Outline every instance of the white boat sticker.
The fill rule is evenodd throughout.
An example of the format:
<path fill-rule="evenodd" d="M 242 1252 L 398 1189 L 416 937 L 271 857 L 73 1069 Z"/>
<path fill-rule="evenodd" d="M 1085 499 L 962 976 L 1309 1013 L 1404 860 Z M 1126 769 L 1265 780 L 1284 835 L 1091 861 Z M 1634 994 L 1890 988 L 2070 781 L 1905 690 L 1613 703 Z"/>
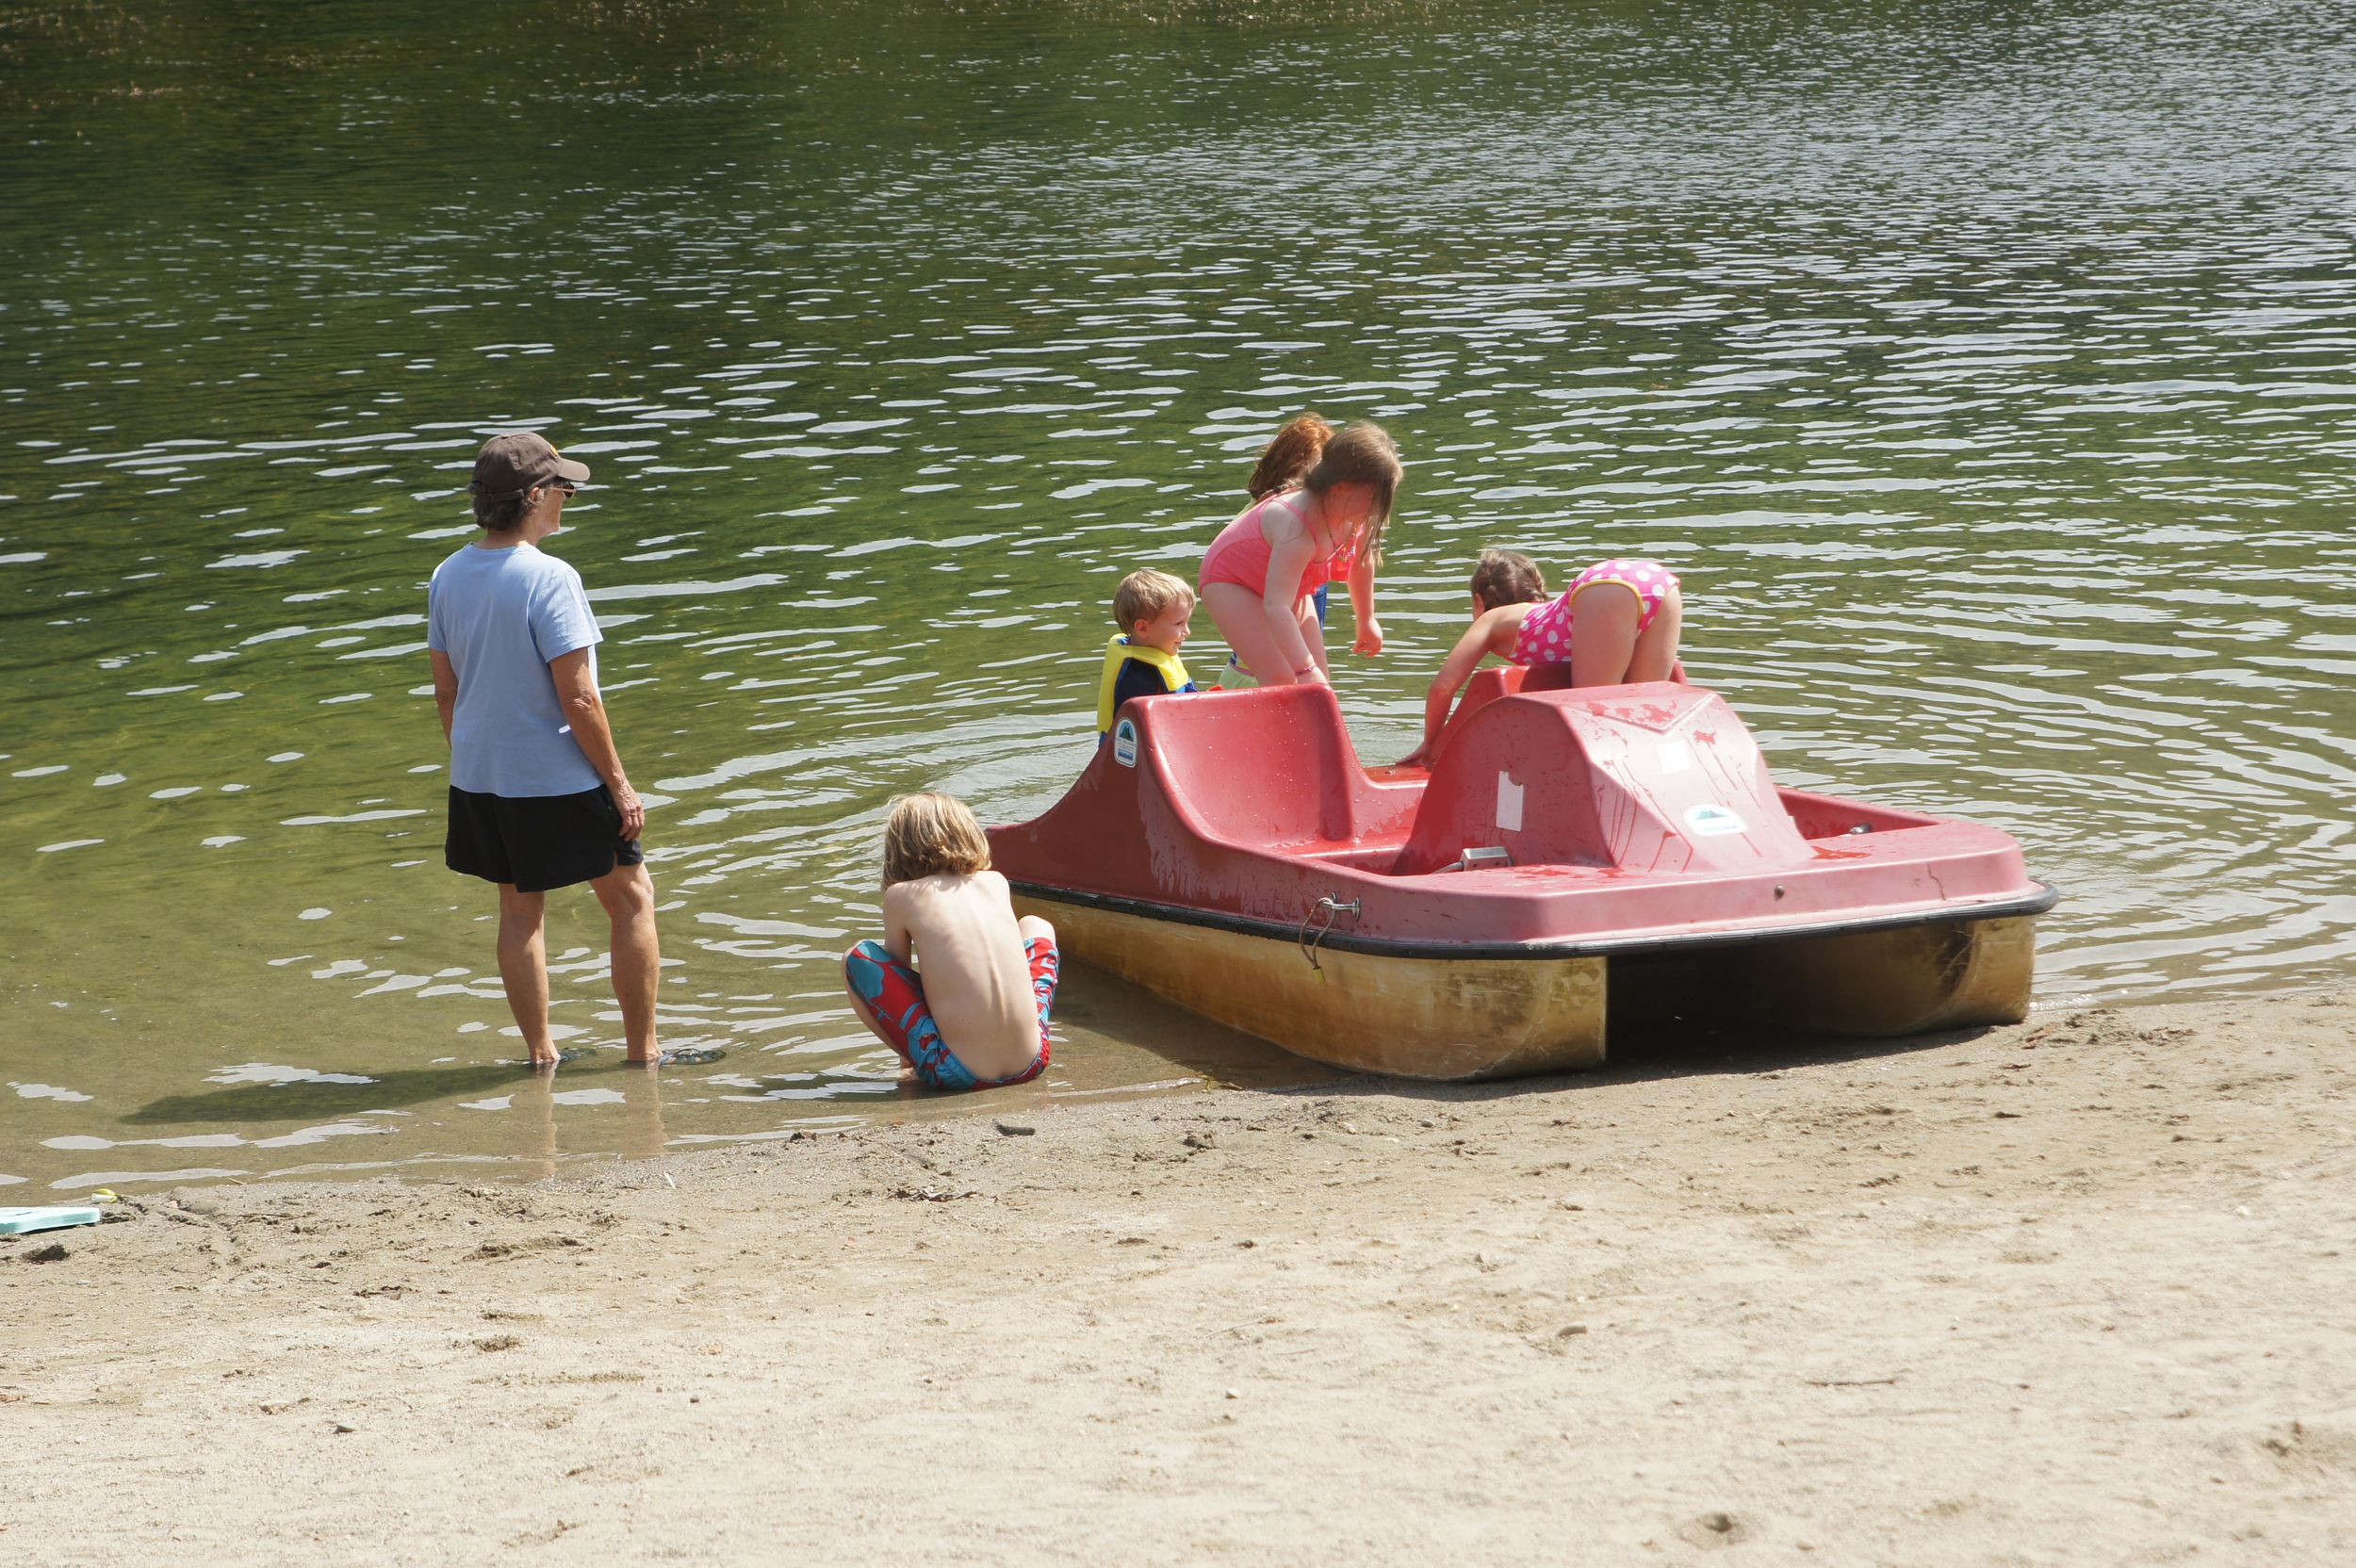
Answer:
<path fill-rule="evenodd" d="M 1661 772 L 1664 775 L 1673 775 L 1686 771 L 1692 766 L 1691 748 L 1682 741 L 1672 740 L 1661 743 L 1658 754 Z"/>
<path fill-rule="evenodd" d="M 1134 721 L 1124 717 L 1118 721 L 1113 730 L 1112 744 L 1114 760 L 1121 766 L 1135 768 L 1137 761 L 1137 734 Z"/>
<path fill-rule="evenodd" d="M 1524 786 L 1513 780 L 1508 773 L 1500 771 L 1497 776 L 1497 825 L 1500 830 L 1513 832 L 1521 831 L 1523 822 Z"/>
<path fill-rule="evenodd" d="M 1685 822 L 1690 832 L 1696 837 L 1709 837 L 1744 833 L 1746 828 L 1740 815 L 1722 805 L 1705 804 L 1692 807 L 1685 812 Z"/>

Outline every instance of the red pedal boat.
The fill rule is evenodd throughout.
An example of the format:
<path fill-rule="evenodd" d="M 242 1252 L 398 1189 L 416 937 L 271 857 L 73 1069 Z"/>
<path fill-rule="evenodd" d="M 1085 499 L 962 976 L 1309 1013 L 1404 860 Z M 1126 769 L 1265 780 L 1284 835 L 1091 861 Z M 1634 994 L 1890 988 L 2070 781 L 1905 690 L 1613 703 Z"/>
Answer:
<path fill-rule="evenodd" d="M 990 830 L 992 861 L 1012 882 L 1019 909 L 1054 922 L 1065 953 L 1307 1057 L 1359 1070 L 1449 1081 L 1559 1071 L 1600 1063 L 1610 1021 L 1733 1012 L 1775 1023 L 1883 1037 L 2021 1019 L 2033 978 L 2033 922 L 2058 895 L 2028 875 L 2018 842 L 1996 828 L 1775 787 L 1755 740 L 1723 697 L 1685 682 L 1539 691 L 1547 673 L 1511 668 L 1479 674 L 1448 722 L 1431 770 L 1362 767 L 1330 688 L 1303 686 L 1133 700 L 1066 797 L 1035 821 Z"/>

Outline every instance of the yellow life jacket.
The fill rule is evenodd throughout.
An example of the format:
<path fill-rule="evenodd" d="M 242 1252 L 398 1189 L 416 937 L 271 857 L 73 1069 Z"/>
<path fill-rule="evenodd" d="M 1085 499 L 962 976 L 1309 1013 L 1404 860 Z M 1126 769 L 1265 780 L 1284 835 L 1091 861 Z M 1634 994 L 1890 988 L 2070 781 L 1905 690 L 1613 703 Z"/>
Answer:
<path fill-rule="evenodd" d="M 1192 683 L 1183 661 L 1176 655 L 1152 647 L 1133 645 L 1126 635 L 1115 634 L 1108 642 L 1100 680 L 1097 717 L 1100 733 L 1110 730 L 1114 713 L 1114 692 L 1122 663 L 1133 659 L 1145 663 L 1161 673 L 1170 692 L 1181 692 Z"/>

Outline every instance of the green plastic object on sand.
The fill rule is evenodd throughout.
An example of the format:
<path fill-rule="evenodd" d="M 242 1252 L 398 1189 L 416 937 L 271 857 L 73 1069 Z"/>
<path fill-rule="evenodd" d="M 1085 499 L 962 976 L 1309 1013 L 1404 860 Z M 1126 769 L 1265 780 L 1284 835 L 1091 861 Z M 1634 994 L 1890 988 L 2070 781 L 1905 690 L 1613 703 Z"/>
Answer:
<path fill-rule="evenodd" d="M 87 1206 L 65 1206 L 61 1207 L 0 1207 L 0 1235 L 11 1235 L 68 1227 L 97 1224 L 101 1217 L 99 1208 Z"/>

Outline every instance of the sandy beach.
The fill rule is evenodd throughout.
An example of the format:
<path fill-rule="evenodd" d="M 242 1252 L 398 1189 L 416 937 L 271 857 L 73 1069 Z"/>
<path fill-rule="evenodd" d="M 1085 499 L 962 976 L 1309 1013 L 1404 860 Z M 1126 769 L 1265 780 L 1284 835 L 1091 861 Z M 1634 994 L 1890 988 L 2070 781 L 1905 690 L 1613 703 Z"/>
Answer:
<path fill-rule="evenodd" d="M 517 1186 L 406 1184 L 212 1185 L 139 1199 L 104 1227 L 0 1243 L 1 1398 L 13 1483 L 0 1551 L 6 1562 L 880 1561 L 1683 1562 L 1714 1558 L 1857 1563 L 2334 1562 L 2356 1555 L 2356 1158 L 2348 1140 L 2355 995 L 2049 1015 L 2025 1025 L 1893 1047 L 1801 1042 L 1652 1046 L 1597 1075 L 1456 1089 L 1382 1082 L 919 1120 L 611 1168 L 590 1180 Z"/>

